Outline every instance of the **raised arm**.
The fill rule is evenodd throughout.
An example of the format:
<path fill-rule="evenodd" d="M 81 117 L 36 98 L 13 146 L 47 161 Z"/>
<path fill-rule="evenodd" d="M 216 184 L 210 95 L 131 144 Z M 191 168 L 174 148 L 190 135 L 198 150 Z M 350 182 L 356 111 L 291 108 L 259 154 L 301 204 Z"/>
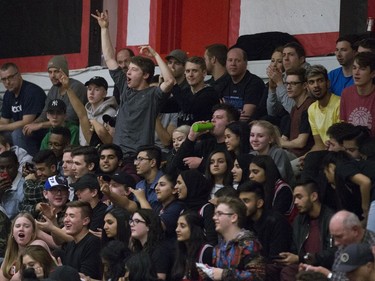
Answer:
<path fill-rule="evenodd" d="M 176 82 L 176 81 L 171 71 L 167 65 L 161 57 L 152 47 L 148 46 L 141 46 L 140 49 L 140 53 L 151 57 L 154 57 L 160 69 L 161 75 L 162 76 L 164 80 L 160 85 L 161 90 L 165 93 L 169 93 L 172 89 Z"/>
<path fill-rule="evenodd" d="M 81 101 L 77 96 L 73 89 L 69 86 L 69 79 L 66 75 L 66 74 L 61 71 L 62 74 L 59 80 L 62 85 L 61 87 L 64 92 L 65 90 L 67 94 L 70 102 L 79 119 L 80 125 L 84 136 L 87 142 L 89 143 L 91 139 L 92 133 L 90 129 L 91 125 L 88 118 L 86 109 L 85 108 Z"/>
<path fill-rule="evenodd" d="M 116 60 L 115 51 L 112 45 L 110 38 L 109 29 L 108 30 L 109 25 L 109 21 L 108 10 L 107 10 L 103 12 L 99 12 L 97 9 L 96 14 L 91 14 L 91 16 L 95 18 L 98 22 L 99 25 L 101 29 L 101 38 L 102 50 L 105 61 L 107 66 L 109 70 L 114 70 L 118 68 L 119 66 Z"/>

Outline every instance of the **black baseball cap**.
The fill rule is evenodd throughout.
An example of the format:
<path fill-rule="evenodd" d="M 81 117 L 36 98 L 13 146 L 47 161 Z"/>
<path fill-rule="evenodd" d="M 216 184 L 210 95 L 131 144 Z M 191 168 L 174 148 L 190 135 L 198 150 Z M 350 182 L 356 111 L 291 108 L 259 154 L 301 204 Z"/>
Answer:
<path fill-rule="evenodd" d="M 106 80 L 102 77 L 98 76 L 95 76 L 90 79 L 90 80 L 85 83 L 85 86 L 87 86 L 91 84 L 93 84 L 100 87 L 104 87 L 106 91 L 107 89 L 108 91 L 108 84 Z"/>
<path fill-rule="evenodd" d="M 92 189 L 96 189 L 100 191 L 100 186 L 96 175 L 92 173 L 88 173 L 79 178 L 78 179 L 75 183 L 71 183 L 70 186 L 74 188 L 75 191 L 81 189 L 87 188 Z"/>
<path fill-rule="evenodd" d="M 117 183 L 125 185 L 127 187 L 135 187 L 136 183 L 134 178 L 125 172 L 121 171 L 119 172 L 117 172 L 111 175 L 103 175 L 103 179 L 106 181 L 108 181 L 112 180 L 116 182 Z"/>

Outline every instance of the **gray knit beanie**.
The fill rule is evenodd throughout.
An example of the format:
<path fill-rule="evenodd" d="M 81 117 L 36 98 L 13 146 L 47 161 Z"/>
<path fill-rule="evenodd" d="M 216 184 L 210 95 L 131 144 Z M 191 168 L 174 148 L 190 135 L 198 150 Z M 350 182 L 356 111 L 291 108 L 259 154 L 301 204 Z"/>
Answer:
<path fill-rule="evenodd" d="M 58 55 L 60 56 L 55 56 L 53 57 L 49 60 L 47 69 L 54 68 L 60 69 L 68 76 L 69 76 L 69 72 L 68 65 L 66 58 L 62 55 Z"/>

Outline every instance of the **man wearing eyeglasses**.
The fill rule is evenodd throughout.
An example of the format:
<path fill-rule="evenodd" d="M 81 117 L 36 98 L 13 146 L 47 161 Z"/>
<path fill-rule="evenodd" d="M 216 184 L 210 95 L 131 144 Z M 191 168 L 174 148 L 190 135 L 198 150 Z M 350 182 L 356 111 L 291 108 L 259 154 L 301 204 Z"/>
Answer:
<path fill-rule="evenodd" d="M 161 151 L 159 147 L 155 146 L 143 146 L 139 147 L 137 156 L 134 162 L 136 168 L 137 174 L 144 179 L 137 183 L 135 189 L 130 189 L 133 193 L 139 203 L 141 208 L 151 208 L 156 211 L 160 210 L 161 205 L 156 196 L 155 188 L 157 184 L 159 179 L 163 174 L 160 169 L 161 159 Z"/>
<path fill-rule="evenodd" d="M 286 80 L 284 84 L 286 87 L 288 97 L 292 99 L 295 104 L 292 108 L 290 114 L 289 127 L 282 133 L 282 137 L 280 139 L 281 146 L 286 149 L 296 157 L 300 157 L 310 150 L 313 144 L 313 138 L 312 138 L 310 125 L 308 119 L 307 109 L 313 101 L 308 94 L 306 90 L 305 69 L 303 68 L 299 68 L 295 69 L 290 69 L 286 71 Z"/>
<path fill-rule="evenodd" d="M 32 123 L 41 113 L 43 111 L 46 95 L 42 88 L 28 81 L 24 81 L 18 68 L 14 63 L 9 62 L 4 64 L 0 68 L 0 79 L 6 89 L 6 91 L 4 95 L 0 121 L 0 131 L 11 131 L 14 145 L 24 148 L 32 157 L 39 150 L 40 142 L 43 137 L 42 134 L 36 133 L 29 136 L 24 136 L 22 133 L 22 128 L 26 125 Z"/>
<path fill-rule="evenodd" d="M 270 66 L 267 70 L 267 74 L 270 79 L 275 82 L 277 88 L 272 88 L 268 91 L 267 104 L 267 113 L 272 116 L 278 116 L 283 107 L 289 114 L 295 104 L 294 100 L 288 97 L 287 92 L 286 86 L 284 85 L 285 79 L 280 71 L 274 71 Z M 305 61 L 306 55 L 303 46 L 296 42 L 290 42 L 283 46 L 282 56 L 283 58 L 283 66 L 286 71 L 291 69 L 303 67 L 303 68 L 308 69 L 311 65 Z"/>

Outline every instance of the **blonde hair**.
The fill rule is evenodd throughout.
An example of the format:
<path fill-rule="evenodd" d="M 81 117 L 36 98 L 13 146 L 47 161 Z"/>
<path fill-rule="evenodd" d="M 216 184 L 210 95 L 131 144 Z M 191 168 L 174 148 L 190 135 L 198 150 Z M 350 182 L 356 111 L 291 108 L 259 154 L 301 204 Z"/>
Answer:
<path fill-rule="evenodd" d="M 180 126 L 175 129 L 174 129 L 173 133 L 176 132 L 182 133 L 183 134 L 187 136 L 189 134 L 190 130 L 190 126 L 188 125 L 182 125 Z"/>
<path fill-rule="evenodd" d="M 273 142 L 269 144 L 272 145 L 270 146 L 275 145 L 279 147 L 281 146 L 279 138 L 281 137 L 280 131 L 279 131 L 278 127 L 267 121 L 263 120 L 255 120 L 250 123 L 251 128 L 256 125 L 257 126 L 261 127 L 266 130 L 267 130 L 268 134 L 272 141 Z"/>
<path fill-rule="evenodd" d="M 21 212 L 13 219 L 11 227 L 11 232 L 8 237 L 7 244 L 7 248 L 5 253 L 4 260 L 2 266 L 3 275 L 8 279 L 11 279 L 12 275 L 10 275 L 10 271 L 12 266 L 14 266 L 15 261 L 16 263 L 16 270 L 17 272 L 20 268 L 19 259 L 18 261 L 19 255 L 19 247 L 15 240 L 13 236 L 13 230 L 17 219 L 23 217 L 30 221 L 33 229 L 33 234 L 28 244 L 29 244 L 36 239 L 37 231 L 37 227 L 35 221 L 33 217 L 30 213 L 26 212 Z"/>

